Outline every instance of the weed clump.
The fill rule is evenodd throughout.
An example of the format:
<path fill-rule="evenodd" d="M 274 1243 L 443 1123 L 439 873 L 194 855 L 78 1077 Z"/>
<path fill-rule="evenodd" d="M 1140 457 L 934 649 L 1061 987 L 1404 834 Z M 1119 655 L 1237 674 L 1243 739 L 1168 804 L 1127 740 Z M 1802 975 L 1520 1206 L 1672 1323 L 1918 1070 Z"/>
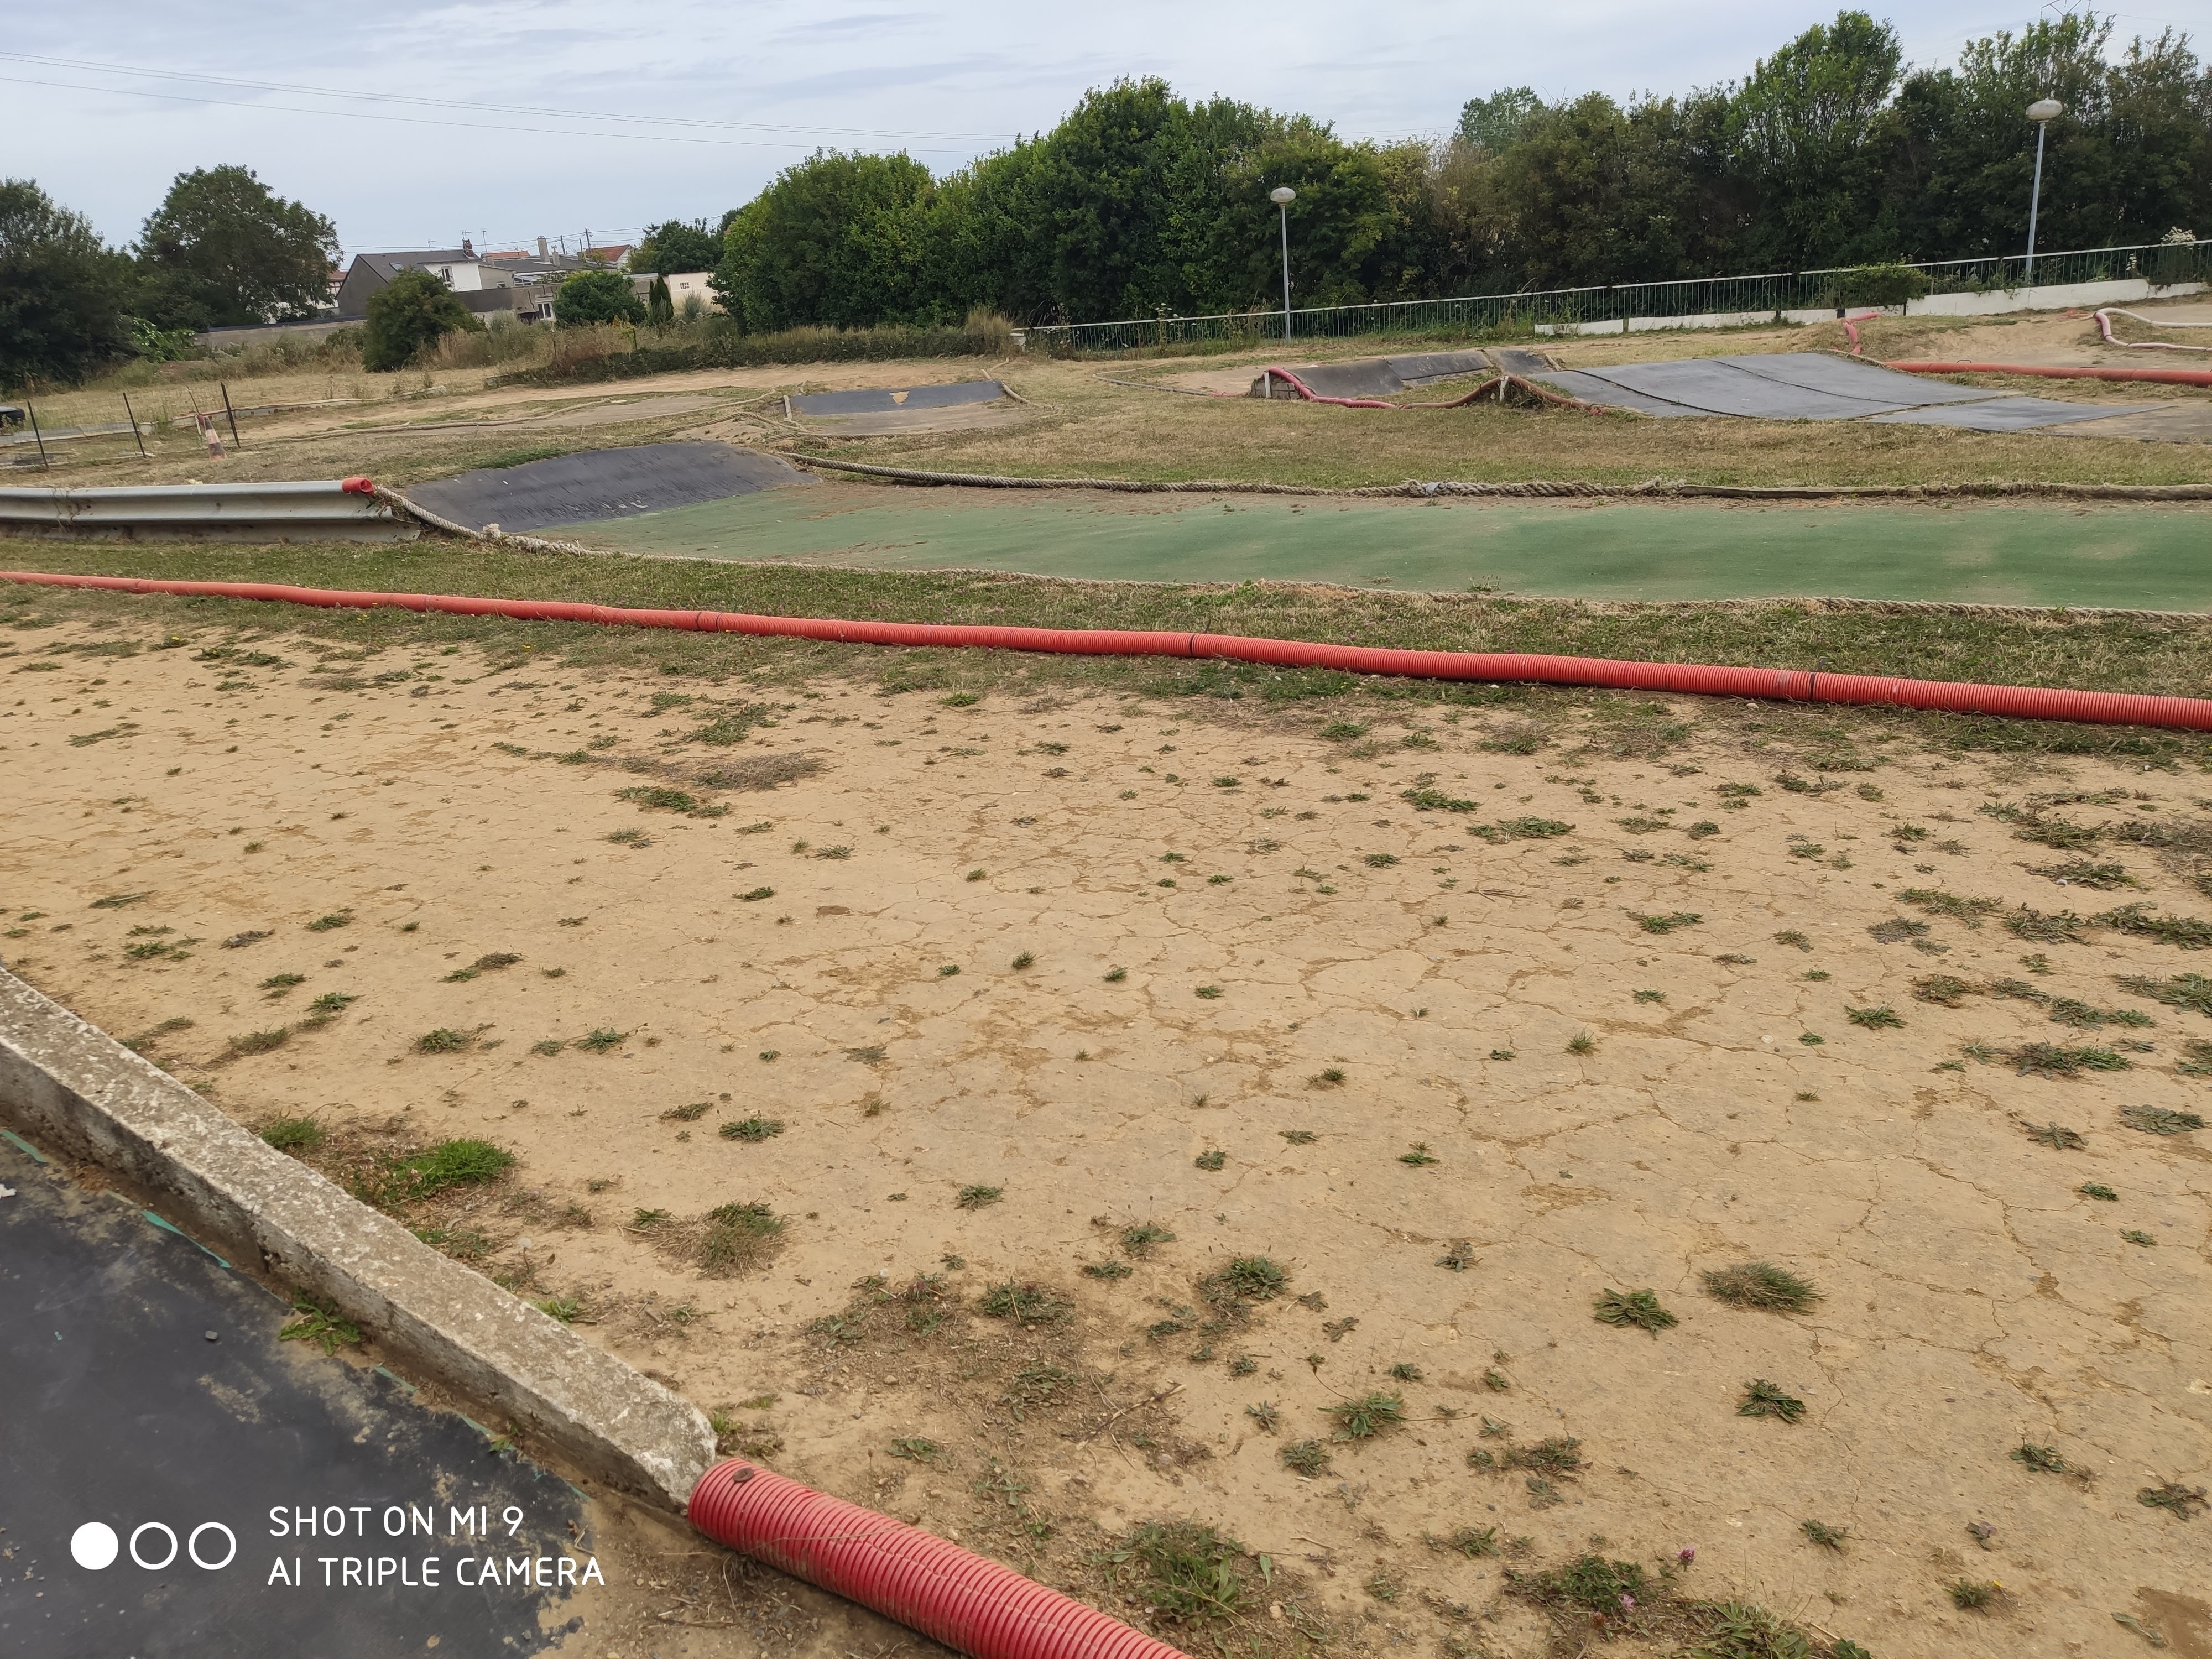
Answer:
<path fill-rule="evenodd" d="M 1239 1618 L 1245 1613 L 1249 1588 L 1238 1568 L 1247 1553 L 1243 1546 L 1215 1528 L 1187 1521 L 1143 1523 L 1133 1528 L 1119 1548 L 1107 1554 L 1105 1560 L 1118 1568 L 1134 1565 L 1144 1574 L 1137 1588 L 1143 1600 L 1165 1618 L 1184 1622 Z"/>
<path fill-rule="evenodd" d="M 1282 1462 L 1295 1473 L 1310 1479 L 1316 1478 L 1327 1472 L 1332 1460 L 1325 1446 L 1316 1439 L 1307 1439 L 1286 1443 L 1280 1449 L 1279 1456 Z"/>
<path fill-rule="evenodd" d="M 289 1152 L 310 1151 L 321 1145 L 327 1135 L 320 1120 L 310 1115 L 273 1118 L 261 1126 L 258 1133 L 265 1144 L 278 1151 Z"/>
<path fill-rule="evenodd" d="M 1588 1553 L 1559 1567 L 1527 1575 L 1509 1570 L 1504 1577 L 1514 1593 L 1548 1607 L 1569 1607 L 1611 1618 L 1632 1611 L 1639 1602 L 1650 1598 L 1655 1589 L 1641 1565 L 1628 1561 L 1607 1559 Z"/>
<path fill-rule="evenodd" d="M 1202 1280 L 1200 1287 L 1206 1300 L 1218 1307 L 1272 1300 L 1282 1293 L 1289 1283 L 1286 1271 L 1265 1256 L 1238 1257 Z"/>
<path fill-rule="evenodd" d="M 710 1277 L 729 1277 L 764 1261 L 781 1239 L 787 1224 L 769 1206 L 758 1203 L 732 1203 L 708 1211 L 696 1243 L 695 1256 L 700 1268 Z"/>
<path fill-rule="evenodd" d="M 1795 1424 L 1804 1416 L 1806 1407 L 1802 1401 L 1786 1393 L 1778 1385 L 1763 1378 L 1757 1378 L 1745 1385 L 1744 1395 L 1736 1409 L 1737 1415 L 1753 1418 L 1768 1417 L 1777 1418 L 1787 1424 Z"/>
<path fill-rule="evenodd" d="M 1678 1318 L 1661 1305 L 1653 1289 L 1645 1289 L 1626 1293 L 1609 1289 L 1594 1301 L 1594 1317 L 1600 1322 L 1618 1327 L 1635 1326 L 1654 1334 L 1679 1324 Z"/>
<path fill-rule="evenodd" d="M 1705 1272 L 1701 1276 L 1707 1295 L 1736 1306 L 1765 1310 L 1793 1313 L 1805 1312 L 1820 1297 L 1809 1281 L 1766 1261 L 1754 1261 Z"/>
<path fill-rule="evenodd" d="M 1395 1392 L 1376 1391 L 1328 1408 L 1339 1423 L 1337 1438 L 1346 1441 L 1370 1438 L 1404 1421 L 1403 1396 Z"/>
<path fill-rule="evenodd" d="M 1012 1320 L 1025 1324 L 1052 1322 L 1066 1317 L 1070 1306 L 1044 1288 L 1033 1284 L 1009 1281 L 990 1287 L 977 1304 L 979 1310 L 988 1316 Z"/>
<path fill-rule="evenodd" d="M 722 1124 L 719 1132 L 722 1138 L 739 1139 L 752 1143 L 759 1143 L 783 1133 L 787 1127 L 783 1121 L 756 1115 L 744 1120 Z"/>
<path fill-rule="evenodd" d="M 1000 1201 L 1003 1196 L 1003 1190 L 998 1187 L 981 1185 L 966 1185 L 960 1188 L 956 1197 L 956 1207 L 964 1210 L 976 1210 Z"/>
<path fill-rule="evenodd" d="M 327 1357 L 334 1354 L 337 1345 L 359 1346 L 364 1338 L 358 1325 L 344 1318 L 336 1309 L 301 1292 L 295 1296 L 292 1304 L 295 1316 L 279 1329 L 279 1340 L 312 1341 L 319 1345 Z"/>
<path fill-rule="evenodd" d="M 2199 1114 L 2145 1104 L 2131 1104 L 2120 1108 L 2120 1119 L 2127 1127 L 2159 1136 L 2171 1136 L 2185 1131 L 2203 1128 L 2206 1120 Z"/>

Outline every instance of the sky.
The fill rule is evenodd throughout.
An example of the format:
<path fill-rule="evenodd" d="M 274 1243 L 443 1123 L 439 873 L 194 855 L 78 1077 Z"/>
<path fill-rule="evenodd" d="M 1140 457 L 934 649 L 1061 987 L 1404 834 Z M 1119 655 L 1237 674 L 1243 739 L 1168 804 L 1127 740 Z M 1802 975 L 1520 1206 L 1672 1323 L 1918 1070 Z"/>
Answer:
<path fill-rule="evenodd" d="M 179 171 L 236 162 L 334 221 L 347 253 L 426 246 L 520 247 L 543 235 L 573 246 L 635 240 L 645 226 L 672 217 L 715 219 L 817 148 L 907 151 L 939 173 L 1056 122 L 1091 86 L 1158 74 L 1188 97 L 1222 94 L 1329 121 L 1348 139 L 1443 134 L 1468 99 L 1522 83 L 1545 94 L 1673 93 L 1725 82 L 1837 8 L 1799 0 L 1707 0 L 1693 7 L 1613 0 L 1215 0 L 1205 5 L 1127 0 L 1103 13 L 1008 0 L 378 0 L 373 4 L 296 0 L 281 8 L 100 0 L 88 6 L 12 7 L 0 52 L 0 176 L 31 177 L 118 245 L 130 241 Z M 1950 62 L 1963 41 L 2035 21 L 2035 0 L 1921 0 L 1887 9 L 1915 64 Z M 2150 0 L 2158 15 L 2118 14 L 2115 35 L 2212 33 L 2212 0 Z"/>

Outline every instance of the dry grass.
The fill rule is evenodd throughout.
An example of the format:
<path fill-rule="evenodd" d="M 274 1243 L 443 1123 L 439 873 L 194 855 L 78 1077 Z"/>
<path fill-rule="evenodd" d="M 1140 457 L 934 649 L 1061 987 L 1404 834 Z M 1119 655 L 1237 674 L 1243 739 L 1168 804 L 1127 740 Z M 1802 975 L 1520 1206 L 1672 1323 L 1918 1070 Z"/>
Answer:
<path fill-rule="evenodd" d="M 389 423 L 398 396 L 411 422 L 513 417 L 518 412 L 673 390 L 767 392 L 860 384 L 922 384 L 988 372 L 1003 375 L 1027 401 L 1020 421 L 990 428 L 859 439 L 799 435 L 781 421 L 716 427 L 713 413 L 561 433 L 545 440 L 561 450 L 611 446 L 712 429 L 735 441 L 927 468 L 1024 475 L 1294 482 L 1332 487 L 1397 483 L 1409 477 L 1511 481 L 1553 477 L 1629 484 L 1656 477 L 1747 485 L 1955 483 L 2000 480 L 2147 483 L 2212 482 L 2212 446 L 1844 423 L 1674 420 L 1492 406 L 1439 410 L 1351 410 L 1288 402 L 1185 396 L 1115 380 L 1156 381 L 1192 370 L 1189 356 L 1094 362 L 1018 356 L 985 367 L 979 360 L 702 372 L 538 392 L 482 391 L 490 368 L 461 363 L 478 349 L 455 345 L 456 364 L 387 376 L 328 369 L 241 380 L 232 395 L 259 403 L 361 396 L 365 406 L 246 428 L 246 451 L 223 464 L 225 477 L 327 477 L 363 472 L 402 483 L 477 465 L 514 440 L 459 431 L 368 434 L 339 429 L 368 417 Z M 1838 349 L 1841 332 L 1822 326 L 1545 343 L 1570 365 L 1741 352 Z M 209 465 L 197 444 L 171 437 L 150 464 L 119 437 L 64 447 L 64 472 L 71 483 L 172 482 L 204 474 Z M 1911 319 L 1872 325 L 1870 356 L 1989 349 L 1982 337 L 2004 319 Z M 143 419 L 182 414 L 213 389 L 186 381 L 205 365 L 167 365 L 160 385 L 131 392 Z M 122 418 L 113 384 L 40 399 L 41 419 L 54 426 Z M 2070 383 L 2027 388 L 2070 399 L 2142 403 L 2155 388 Z M 1429 342 L 1395 338 L 1297 346 L 1298 359 L 1420 349 Z M 2084 356 L 2072 337 L 2091 324 L 2034 319 L 2048 361 Z M 1274 348 L 1205 357 L 1205 368 L 1233 369 L 1283 358 Z"/>

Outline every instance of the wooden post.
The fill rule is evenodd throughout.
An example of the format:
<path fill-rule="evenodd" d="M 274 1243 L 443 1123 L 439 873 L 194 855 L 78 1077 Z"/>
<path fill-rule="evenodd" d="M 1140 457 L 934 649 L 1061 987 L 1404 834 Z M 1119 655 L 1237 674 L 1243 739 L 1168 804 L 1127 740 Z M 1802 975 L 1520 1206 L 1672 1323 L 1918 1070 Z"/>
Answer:
<path fill-rule="evenodd" d="M 143 439 L 127 397 L 127 392 L 120 394 L 124 403 L 131 431 L 141 453 L 142 459 L 149 459 Z"/>
<path fill-rule="evenodd" d="M 36 416 L 34 407 L 27 403 L 26 409 L 29 416 L 40 452 L 43 469 L 51 471 L 51 460 L 43 445 L 43 438 Z"/>
<path fill-rule="evenodd" d="M 242 443 L 240 440 L 234 410 L 228 397 L 227 384 L 219 382 L 227 416 L 230 427 L 234 448 L 242 452 Z"/>

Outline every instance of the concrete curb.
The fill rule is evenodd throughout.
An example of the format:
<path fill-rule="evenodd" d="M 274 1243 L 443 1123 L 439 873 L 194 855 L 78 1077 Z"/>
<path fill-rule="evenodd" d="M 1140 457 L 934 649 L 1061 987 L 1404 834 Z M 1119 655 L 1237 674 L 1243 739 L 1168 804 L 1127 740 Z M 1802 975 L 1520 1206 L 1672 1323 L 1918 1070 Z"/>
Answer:
<path fill-rule="evenodd" d="M 715 1454 L 715 1436 L 701 1411 L 344 1193 L 313 1170 L 272 1149 L 150 1063 L 0 968 L 0 1120 L 43 1146 L 93 1162 L 159 1200 L 181 1228 L 234 1265 L 307 1291 L 365 1328 L 402 1364 L 480 1407 L 492 1420 L 513 1420 L 584 1474 L 678 1513 Z"/>

